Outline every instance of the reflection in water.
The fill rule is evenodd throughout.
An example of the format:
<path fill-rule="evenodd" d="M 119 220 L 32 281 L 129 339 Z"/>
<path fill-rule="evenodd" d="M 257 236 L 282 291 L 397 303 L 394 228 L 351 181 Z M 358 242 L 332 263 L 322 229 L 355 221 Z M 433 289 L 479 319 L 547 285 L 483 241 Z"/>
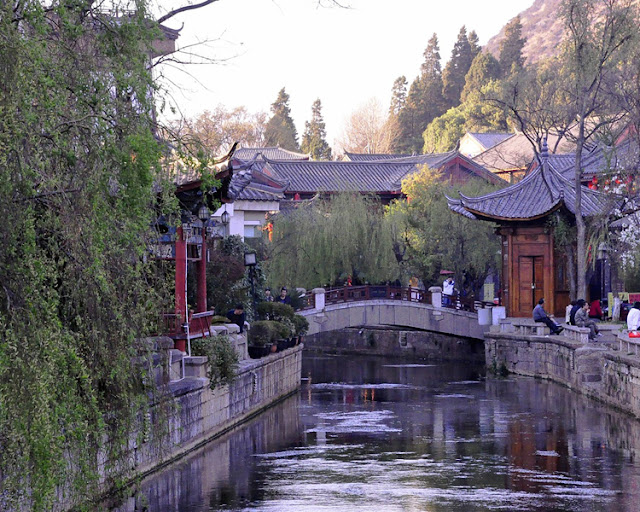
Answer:
<path fill-rule="evenodd" d="M 304 353 L 301 393 L 277 405 L 246 425 L 142 483 L 139 495 L 121 506 L 117 511 L 174 511 L 197 512 L 222 510 L 297 511 L 424 511 L 445 512 L 508 511 L 567 512 L 574 511 L 636 511 L 640 490 L 640 466 L 635 465 L 635 454 L 640 442 L 640 423 L 555 384 L 525 378 L 483 379 L 480 368 L 471 366 L 410 364 L 366 357 L 319 357 Z"/>

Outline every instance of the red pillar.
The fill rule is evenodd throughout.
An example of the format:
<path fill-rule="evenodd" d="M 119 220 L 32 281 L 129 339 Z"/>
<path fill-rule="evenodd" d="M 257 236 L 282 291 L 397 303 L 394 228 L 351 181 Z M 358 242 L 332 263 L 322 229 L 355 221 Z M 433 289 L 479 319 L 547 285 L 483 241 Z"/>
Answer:
<path fill-rule="evenodd" d="M 197 299 L 196 312 L 203 312 L 207 311 L 207 298 L 206 277 L 207 247 L 205 235 L 205 229 L 203 226 L 202 233 L 202 240 L 201 257 L 197 264 Z"/>
<path fill-rule="evenodd" d="M 176 252 L 175 255 L 175 263 L 176 267 L 175 276 L 175 302 L 176 314 L 178 315 L 180 324 L 184 323 L 187 319 L 186 285 L 187 269 L 186 246 L 186 240 L 184 240 L 182 227 L 178 227 L 176 236 L 175 245 Z"/>

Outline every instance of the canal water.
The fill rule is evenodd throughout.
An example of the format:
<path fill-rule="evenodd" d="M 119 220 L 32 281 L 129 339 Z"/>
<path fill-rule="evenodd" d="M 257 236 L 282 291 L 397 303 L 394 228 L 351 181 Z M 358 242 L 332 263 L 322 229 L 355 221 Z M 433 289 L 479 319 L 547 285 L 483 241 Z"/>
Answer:
<path fill-rule="evenodd" d="M 220 511 L 377 511 L 479 512 L 484 511 L 582 512 L 593 511 L 622 512 L 640 511 L 640 463 L 634 458 L 640 445 L 640 422 L 553 383 L 523 377 L 484 378 L 482 368 L 463 364 L 435 364 L 351 356 L 318 356 L 303 354 L 303 382 L 299 393 L 285 400 L 250 422 L 142 482 L 138 493 L 116 510 L 198 512 Z"/>

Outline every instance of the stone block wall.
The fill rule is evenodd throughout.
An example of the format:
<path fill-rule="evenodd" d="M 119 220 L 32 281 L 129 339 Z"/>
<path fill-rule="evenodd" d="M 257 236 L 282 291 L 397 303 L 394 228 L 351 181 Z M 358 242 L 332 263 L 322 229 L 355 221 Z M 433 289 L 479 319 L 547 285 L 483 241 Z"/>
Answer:
<path fill-rule="evenodd" d="M 623 355 L 611 350 L 603 344 L 584 344 L 553 336 L 545 337 L 498 333 L 487 333 L 485 343 L 485 353 L 487 368 L 499 373 L 503 370 L 513 373 L 548 379 L 565 385 L 574 390 L 604 402 L 636 417 L 640 417 L 640 357 Z"/>
<path fill-rule="evenodd" d="M 231 384 L 211 390 L 206 375 L 206 358 L 187 358 L 185 371 L 187 378 L 169 384 L 174 403 L 169 404 L 169 429 L 167 442 L 160 446 L 150 443 L 153 427 L 141 437 L 149 442 L 132 441 L 131 464 L 136 475 L 145 474 L 195 449 L 260 412 L 279 400 L 295 392 L 300 384 L 303 345 L 298 346 L 257 360 L 249 359 L 241 361 L 237 376 Z M 152 412 L 151 426 L 156 423 Z"/>

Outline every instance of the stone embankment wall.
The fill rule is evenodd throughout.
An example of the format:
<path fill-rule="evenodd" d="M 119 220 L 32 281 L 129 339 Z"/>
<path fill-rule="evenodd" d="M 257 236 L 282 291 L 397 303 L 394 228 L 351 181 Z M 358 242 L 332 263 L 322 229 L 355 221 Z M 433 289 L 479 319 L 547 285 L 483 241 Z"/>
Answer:
<path fill-rule="evenodd" d="M 502 333 L 487 333 L 485 341 L 486 364 L 489 369 L 499 373 L 503 371 L 547 379 L 563 384 L 574 390 L 595 398 L 640 418 L 640 357 L 622 353 L 610 344 L 599 343 L 585 344 L 554 336 L 530 336 Z"/>
<path fill-rule="evenodd" d="M 174 400 L 170 405 L 168 442 L 159 447 L 151 442 L 133 442 L 131 462 L 136 475 L 142 475 L 154 470 L 210 441 L 296 391 L 300 384 L 303 345 L 259 359 L 249 359 L 241 361 L 237 376 L 231 384 L 211 390 L 206 375 L 206 357 L 184 358 L 186 378 L 169 384 Z"/>
<path fill-rule="evenodd" d="M 321 332 L 310 336 L 305 336 L 306 349 L 343 354 L 372 355 L 390 357 L 423 358 L 435 360 L 458 361 L 465 361 L 481 363 L 485 363 L 485 354 L 483 342 L 473 338 L 457 336 L 434 332 L 362 328 L 349 328 L 336 331 Z"/>

